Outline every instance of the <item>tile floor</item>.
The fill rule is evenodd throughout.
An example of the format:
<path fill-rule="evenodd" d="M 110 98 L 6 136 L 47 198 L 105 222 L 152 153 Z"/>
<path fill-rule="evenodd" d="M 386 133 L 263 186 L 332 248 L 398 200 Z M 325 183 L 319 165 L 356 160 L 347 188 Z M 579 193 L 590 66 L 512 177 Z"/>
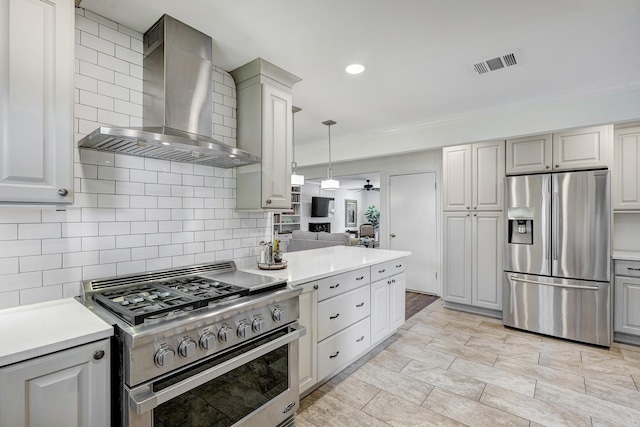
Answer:
<path fill-rule="evenodd" d="M 439 299 L 409 319 L 397 333 L 302 400 L 297 419 L 297 427 L 345 427 L 465 426 L 640 426 L 640 348 L 616 343 L 610 350 L 504 328 L 500 320 L 445 309 Z"/>

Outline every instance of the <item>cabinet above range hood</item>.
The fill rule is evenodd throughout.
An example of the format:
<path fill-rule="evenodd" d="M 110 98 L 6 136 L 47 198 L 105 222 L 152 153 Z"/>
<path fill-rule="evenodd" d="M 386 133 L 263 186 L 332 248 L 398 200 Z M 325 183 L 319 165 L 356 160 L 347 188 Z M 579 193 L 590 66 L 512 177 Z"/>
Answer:
<path fill-rule="evenodd" d="M 259 163 L 261 159 L 250 153 L 222 143 L 211 138 L 212 130 L 212 38 L 170 17 L 165 15 L 144 34 L 143 91 L 143 128 L 100 127 L 79 141 L 79 147 L 145 157 L 227 168 Z"/>

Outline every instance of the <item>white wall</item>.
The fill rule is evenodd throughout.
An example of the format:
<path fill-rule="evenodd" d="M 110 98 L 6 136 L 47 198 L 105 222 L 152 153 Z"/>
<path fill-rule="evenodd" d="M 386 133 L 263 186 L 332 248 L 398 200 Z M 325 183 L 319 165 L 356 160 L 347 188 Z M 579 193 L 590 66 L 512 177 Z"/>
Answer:
<path fill-rule="evenodd" d="M 613 250 L 622 251 L 635 251 L 640 252 L 640 239 L 638 238 L 640 235 L 640 213 L 636 212 L 614 212 L 613 231 Z"/>
<path fill-rule="evenodd" d="M 254 263 L 259 241 L 270 235 L 265 213 L 235 213 L 235 169 L 223 169 L 76 149 L 75 154 L 74 205 L 61 213 L 52 208 L 0 207 L 0 308 L 80 295 L 82 280 L 133 273 L 225 259 L 234 259 L 240 263 Z M 74 128 L 76 141 L 101 125 L 142 126 L 142 34 L 80 8 L 76 8 L 76 43 Z M 213 67 L 214 99 L 213 128 L 214 137 L 235 146 L 236 128 L 236 93 L 234 81 L 224 70 Z"/>
<path fill-rule="evenodd" d="M 605 93 L 586 94 L 581 97 L 545 99 L 527 103 L 507 105 L 503 107 L 474 112 L 456 117 L 389 130 L 382 130 L 350 137 L 332 138 L 332 159 L 335 163 L 353 160 L 364 157 L 375 157 L 429 150 L 445 146 L 530 135 L 586 126 L 634 121 L 640 119 L 640 88 L 636 88 Z M 301 166 L 319 165 L 326 161 L 326 140 L 311 144 L 297 145 L 296 150 L 297 163 Z"/>

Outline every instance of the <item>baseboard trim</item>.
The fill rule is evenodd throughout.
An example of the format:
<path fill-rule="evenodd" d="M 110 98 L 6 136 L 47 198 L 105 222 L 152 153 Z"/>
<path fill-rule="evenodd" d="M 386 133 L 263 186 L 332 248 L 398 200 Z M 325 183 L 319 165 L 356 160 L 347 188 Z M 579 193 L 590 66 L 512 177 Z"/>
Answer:
<path fill-rule="evenodd" d="M 502 311 L 500 311 L 478 307 L 446 301 L 444 301 L 444 307 L 460 311 L 472 313 L 500 319 L 504 318 L 502 317 Z"/>
<path fill-rule="evenodd" d="M 636 345 L 640 345 L 640 336 L 637 336 L 623 333 L 615 332 L 614 331 L 613 341 L 616 342 L 627 344 Z"/>

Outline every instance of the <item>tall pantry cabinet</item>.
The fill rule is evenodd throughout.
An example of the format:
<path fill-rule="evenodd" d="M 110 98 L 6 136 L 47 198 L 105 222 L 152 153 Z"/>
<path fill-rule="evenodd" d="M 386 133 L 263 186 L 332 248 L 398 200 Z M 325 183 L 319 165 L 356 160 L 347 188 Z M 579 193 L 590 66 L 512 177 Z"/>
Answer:
<path fill-rule="evenodd" d="M 488 142 L 443 148 L 443 240 L 444 244 L 443 299 L 450 305 L 460 304 L 497 312 L 502 310 L 501 293 L 503 229 L 503 186 L 505 174 L 505 141 L 492 141 Z"/>

